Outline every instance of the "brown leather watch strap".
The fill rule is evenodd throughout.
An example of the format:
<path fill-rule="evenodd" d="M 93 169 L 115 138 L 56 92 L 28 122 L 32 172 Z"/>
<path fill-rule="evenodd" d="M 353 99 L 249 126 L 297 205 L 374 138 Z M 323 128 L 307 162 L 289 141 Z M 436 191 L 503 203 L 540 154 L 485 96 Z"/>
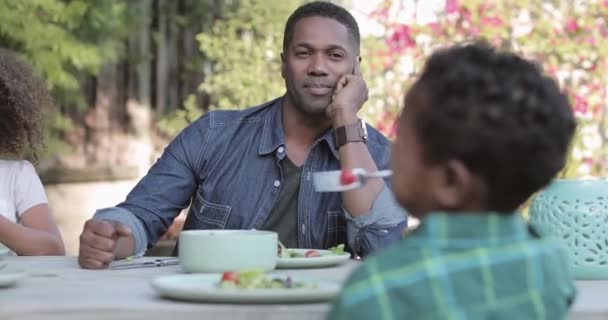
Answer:
<path fill-rule="evenodd" d="M 350 142 L 367 142 L 367 131 L 365 123 L 360 118 L 356 123 L 349 125 L 342 126 L 335 129 L 335 138 L 337 148 L 339 148 L 343 145 Z"/>

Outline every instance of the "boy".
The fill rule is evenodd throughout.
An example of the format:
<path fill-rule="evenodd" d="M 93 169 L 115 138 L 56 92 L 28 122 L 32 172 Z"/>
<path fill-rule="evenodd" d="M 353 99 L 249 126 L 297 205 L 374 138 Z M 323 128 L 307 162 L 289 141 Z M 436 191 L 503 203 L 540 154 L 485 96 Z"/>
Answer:
<path fill-rule="evenodd" d="M 547 184 L 564 166 L 566 155 L 576 124 L 567 99 L 552 80 L 544 76 L 537 66 L 511 53 L 501 53 L 482 43 L 472 43 L 438 51 L 430 57 L 420 77 L 406 96 L 391 161 L 394 170 L 393 189 L 397 200 L 411 215 L 421 219 L 421 226 L 401 242 L 370 258 L 351 276 L 341 295 L 335 302 L 329 319 L 564 319 L 574 296 L 574 286 L 559 246 L 550 240 L 541 238 L 529 228 L 516 211 L 532 194 Z"/>

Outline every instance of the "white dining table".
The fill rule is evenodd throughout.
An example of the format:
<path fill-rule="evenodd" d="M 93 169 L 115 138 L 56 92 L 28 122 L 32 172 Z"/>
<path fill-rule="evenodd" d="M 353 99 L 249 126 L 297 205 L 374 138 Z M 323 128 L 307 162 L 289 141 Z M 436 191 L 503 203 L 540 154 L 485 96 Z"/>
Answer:
<path fill-rule="evenodd" d="M 174 301 L 161 298 L 151 285 L 152 280 L 159 276 L 183 273 L 178 265 L 160 267 L 117 270 L 87 270 L 79 268 L 76 257 L 23 257 L 9 256 L 2 259 L 11 267 L 24 270 L 27 275 L 14 286 L 0 289 L 0 319 L 15 319 L 22 320 L 53 319 L 69 320 L 74 319 L 118 319 L 167 320 L 210 319 L 214 320 L 233 319 L 298 319 L 307 320 L 324 319 L 330 307 L 330 303 L 278 304 L 224 304 Z M 569 318 L 579 320 L 591 320 L 608 319 L 608 281 L 577 281 L 578 297 Z M 310 269 L 294 269 L 276 270 L 275 273 L 293 276 L 295 278 L 325 281 L 343 282 L 360 262 L 352 260 L 339 266 L 330 268 Z M 155 257 L 144 257 L 144 261 L 153 260 Z"/>

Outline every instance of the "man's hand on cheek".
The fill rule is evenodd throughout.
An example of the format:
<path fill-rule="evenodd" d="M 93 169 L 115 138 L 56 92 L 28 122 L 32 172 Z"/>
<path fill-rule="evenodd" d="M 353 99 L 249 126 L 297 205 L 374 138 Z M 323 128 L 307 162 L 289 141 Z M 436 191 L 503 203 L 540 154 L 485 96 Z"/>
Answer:
<path fill-rule="evenodd" d="M 354 69 L 354 73 L 342 75 L 338 81 L 332 98 L 332 101 L 327 109 L 327 113 L 332 121 L 333 128 L 354 123 L 358 120 L 357 113 L 359 110 L 368 99 L 368 89 L 366 83 L 361 74 L 359 62 L 357 62 Z"/>

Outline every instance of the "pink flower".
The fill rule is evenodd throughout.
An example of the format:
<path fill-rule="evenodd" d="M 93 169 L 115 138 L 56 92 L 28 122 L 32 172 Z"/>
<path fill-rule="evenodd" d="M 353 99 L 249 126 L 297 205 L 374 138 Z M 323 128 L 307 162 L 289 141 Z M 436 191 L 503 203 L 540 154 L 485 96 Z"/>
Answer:
<path fill-rule="evenodd" d="M 565 26 L 565 30 L 570 33 L 575 33 L 579 28 L 579 26 L 576 20 L 574 19 L 572 19 L 568 21 Z"/>
<path fill-rule="evenodd" d="M 586 157 L 581 161 L 585 164 L 589 166 L 593 166 L 595 163 L 594 159 L 590 157 Z"/>
<path fill-rule="evenodd" d="M 604 0 L 603 5 L 606 7 L 608 7 L 608 0 Z"/>
<path fill-rule="evenodd" d="M 499 27 L 503 25 L 503 21 L 500 17 L 496 16 L 492 16 L 494 17 L 483 17 L 480 22 L 481 22 L 481 24 L 488 26 Z"/>
<path fill-rule="evenodd" d="M 376 9 L 369 14 L 371 18 L 378 18 L 384 20 L 385 20 L 388 18 L 389 12 L 389 8 L 385 7 L 381 7 L 381 8 Z"/>
<path fill-rule="evenodd" d="M 399 25 L 395 30 L 391 36 L 386 40 L 387 44 L 391 50 L 392 53 L 400 53 L 406 50 L 406 49 L 415 47 L 416 43 L 411 34 L 411 28 L 407 25 Z"/>
<path fill-rule="evenodd" d="M 459 1 L 457 0 L 446 0 L 445 10 L 447 14 L 449 14 L 456 13 L 459 9 L 460 8 Z"/>
<path fill-rule="evenodd" d="M 437 36 L 442 34 L 442 28 L 440 24 L 436 22 L 432 22 L 427 24 L 427 26 L 432 30 L 433 34 Z"/>
<path fill-rule="evenodd" d="M 574 102 L 573 106 L 575 113 L 577 116 L 581 116 L 587 114 L 589 110 L 588 102 L 583 97 L 579 95 L 575 95 L 574 98 Z"/>
<path fill-rule="evenodd" d="M 386 132 L 386 126 L 382 123 L 380 122 L 376 124 L 376 129 L 381 132 L 384 133 Z"/>
<path fill-rule="evenodd" d="M 480 28 L 476 26 L 472 26 L 470 29 L 469 34 L 470 35 L 474 37 L 477 37 L 480 33 Z"/>
<path fill-rule="evenodd" d="M 463 20 L 467 22 L 471 22 L 472 21 L 471 16 L 471 12 L 467 9 L 463 9 L 465 10 L 462 10 L 460 14 L 461 14 Z"/>

